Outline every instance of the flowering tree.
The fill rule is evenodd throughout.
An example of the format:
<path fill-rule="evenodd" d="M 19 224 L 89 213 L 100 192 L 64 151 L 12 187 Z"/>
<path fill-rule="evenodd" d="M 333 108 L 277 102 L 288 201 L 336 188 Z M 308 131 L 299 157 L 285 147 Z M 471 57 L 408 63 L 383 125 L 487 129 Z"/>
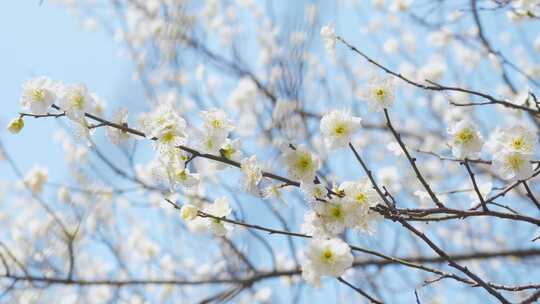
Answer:
<path fill-rule="evenodd" d="M 23 127 L 28 119 L 56 119 L 68 122 L 70 128 L 55 135 L 65 150 L 70 172 L 63 184 L 50 183 L 46 168 L 37 166 L 27 173 L 21 172 L 8 146 L 0 145 L 2 157 L 21 179 L 10 208 L 0 219 L 12 232 L 0 238 L 1 297 L 8 302 L 113 302 L 146 303 L 313 302 L 433 303 L 471 301 L 479 303 L 533 303 L 540 298 L 539 248 L 540 204 L 538 200 L 540 164 L 536 152 L 540 122 L 540 104 L 534 92 L 540 89 L 540 38 L 538 34 L 539 0 L 463 0 L 415 1 L 399 0 L 295 2 L 269 1 L 112 0 L 108 1 L 61 1 L 92 25 L 101 25 L 112 30 L 136 66 L 136 77 L 145 91 L 146 111 L 133 113 L 129 103 L 115 111 L 105 111 L 102 101 L 84 83 L 70 84 L 44 76 L 33 77 L 21 85 L 21 111 L 7 126 L 11 134 L 33 131 Z"/>

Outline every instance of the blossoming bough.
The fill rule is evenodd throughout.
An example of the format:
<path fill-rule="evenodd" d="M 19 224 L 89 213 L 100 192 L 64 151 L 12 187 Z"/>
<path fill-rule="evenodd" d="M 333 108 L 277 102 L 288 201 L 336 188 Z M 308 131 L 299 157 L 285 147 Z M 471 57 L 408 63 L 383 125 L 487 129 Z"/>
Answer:
<path fill-rule="evenodd" d="M 374 60 L 337 34 L 333 26 L 327 24 L 320 31 L 324 46 L 333 61 L 339 62 L 338 45 L 342 45 L 385 74 L 374 73 L 352 94 L 363 102 L 375 118 L 384 121 L 381 125 L 368 124 L 355 115 L 357 107 L 345 110 L 326 108 L 323 115 L 306 111 L 301 104 L 277 98 L 275 86 L 268 86 L 252 73 L 181 32 L 180 37 L 188 46 L 201 52 L 213 62 L 226 67 L 243 77 L 233 95 L 234 107 L 247 116 L 259 111 L 249 103 L 260 93 L 268 98 L 275 111 L 271 112 L 272 124 L 261 127 L 266 135 L 292 127 L 301 129 L 309 137 L 310 130 L 308 120 L 318 119 L 318 140 L 291 140 L 274 143 L 282 155 L 279 165 L 268 171 L 262 156 L 244 153 L 241 141 L 248 137 L 241 134 L 250 128 L 241 127 L 221 108 L 203 108 L 197 120 L 191 119 L 173 102 L 161 100 L 153 110 L 140 116 L 138 128 L 130 128 L 127 109 L 119 109 L 110 121 L 104 118 L 99 99 L 83 84 L 66 85 L 43 76 L 32 78 L 22 85 L 21 105 L 25 111 L 9 123 L 8 131 L 18 135 L 25 125 L 24 118 L 67 117 L 79 134 L 112 170 L 145 190 L 159 192 L 159 199 L 177 210 L 191 232 L 210 232 L 240 262 L 238 268 L 224 276 L 198 280 L 97 280 L 84 279 L 77 274 L 76 250 L 78 226 L 73 229 L 63 217 L 40 200 L 42 206 L 62 228 L 69 258 L 67 279 L 55 272 L 37 276 L 26 271 L 9 249 L 1 243 L 0 259 L 6 271 L 4 278 L 19 282 L 89 286 L 231 284 L 231 288 L 209 298 L 207 302 L 228 300 L 260 281 L 276 277 L 293 278 L 299 275 L 310 284 L 320 286 L 322 277 L 332 277 L 372 303 L 382 303 L 378 289 L 370 288 L 369 292 L 352 282 L 351 270 L 367 266 L 399 265 L 433 275 L 433 279 L 425 279 L 424 284 L 430 285 L 447 278 L 470 287 L 479 287 L 501 303 L 510 303 L 516 292 L 529 292 L 521 303 L 532 303 L 540 297 L 540 287 L 536 284 L 510 286 L 493 282 L 484 273 L 462 264 L 466 261 L 505 257 L 529 258 L 540 255 L 536 248 L 453 254 L 431 230 L 417 227 L 421 223 L 441 223 L 485 217 L 496 223 L 506 221 L 540 227 L 540 220 L 533 214 L 517 211 L 515 204 L 507 206 L 497 201 L 507 194 L 517 192 L 534 208 L 540 209 L 531 180 L 540 173 L 536 159 L 537 127 L 540 109 L 532 92 L 517 95 L 526 102 L 514 102 L 460 86 L 447 86 L 440 83 L 441 64 L 431 63 L 431 69 L 423 68 L 419 74 L 433 76 L 418 79 L 395 71 Z M 438 133 L 435 139 L 448 145 L 453 158 L 431 150 L 423 154 L 437 157 L 439 161 L 461 164 L 468 189 L 442 192 L 434 169 L 416 159 L 413 138 L 423 138 L 424 133 L 416 134 L 390 119 L 390 110 L 401 97 L 400 83 L 425 92 L 459 93 L 480 98 L 486 102 L 458 102 L 451 100 L 450 104 L 459 107 L 498 105 L 529 115 L 532 125 L 520 120 L 509 127 L 495 129 L 487 138 L 482 134 L 486 128 L 471 115 L 448 121 L 446 133 Z M 269 205 L 269 209 L 277 218 L 281 229 L 250 223 L 237 213 L 244 213 L 242 204 L 236 201 L 236 209 L 229 201 L 236 195 L 208 197 L 200 190 L 203 184 L 213 182 L 213 174 L 229 167 L 240 168 L 245 192 L 260 199 L 287 201 L 291 198 L 283 191 L 296 187 L 305 197 L 305 211 L 299 232 L 294 232 L 278 209 L 291 207 Z M 126 149 L 134 136 L 151 139 L 156 156 L 146 169 L 158 183 L 154 184 L 138 172 L 130 174 L 98 152 L 93 133 L 104 126 L 110 142 Z M 375 176 L 373 158 L 366 162 L 367 146 L 356 133 L 372 131 L 386 131 L 395 148 L 396 161 L 406 164 L 400 170 L 422 200 L 418 206 L 407 206 L 411 196 L 392 181 L 391 173 Z M 378 237 L 377 226 L 388 226 L 395 221 L 421 244 L 430 249 L 433 255 L 395 258 L 375 250 L 355 246 L 354 235 L 361 235 L 371 240 Z M 271 255 L 273 267 L 262 271 L 247 253 L 233 242 L 234 227 L 245 227 Z M 351 157 L 355 158 L 366 177 L 337 183 L 332 171 L 331 155 L 348 148 Z M 512 63 L 500 51 L 495 51 L 485 35 L 478 9 L 474 0 L 470 4 L 480 44 L 498 64 L 510 66 L 534 85 L 534 80 Z M 37 200 L 49 183 L 47 169 L 37 166 L 23 177 L 23 184 Z M 271 244 L 256 231 L 286 236 L 292 263 L 278 261 Z M 536 18 L 536 6 L 519 0 L 512 7 L 513 18 Z M 473 202 L 469 207 L 457 206 L 447 195 L 468 192 Z M 78 199 L 63 185 L 58 198 L 70 204 Z M 300 256 L 296 254 L 296 239 L 310 239 Z M 409 9 L 408 1 L 396 0 L 392 10 L 403 11 Z M 425 263 L 445 263 L 457 273 L 424 265 Z M 507 71 L 503 67 L 501 76 L 508 87 L 515 90 Z M 150 5 L 139 18 L 160 15 Z M 504 185 L 497 188 L 483 181 L 488 175 Z M 148 255 L 153 258 L 158 250 L 151 244 L 146 244 Z M 389 41 L 383 49 L 393 53 L 396 44 Z M 81 159 L 87 150 L 72 150 Z M 272 78 L 286 77 L 275 69 Z M 267 298 L 268 290 L 253 298 Z M 8 156 L 9 163 L 18 172 L 15 162 Z M 302 41 L 301 34 L 290 41 Z M 21 271 L 14 271 L 12 264 L 17 264 Z M 171 33 L 160 28 L 156 33 Z M 382 138 L 369 139 L 377 144 Z M 201 165 L 200 158 L 211 162 Z M 354 176 L 362 175 L 354 168 Z M 368 255 L 376 258 L 366 261 Z M 178 199 L 177 192 L 185 198 Z"/>

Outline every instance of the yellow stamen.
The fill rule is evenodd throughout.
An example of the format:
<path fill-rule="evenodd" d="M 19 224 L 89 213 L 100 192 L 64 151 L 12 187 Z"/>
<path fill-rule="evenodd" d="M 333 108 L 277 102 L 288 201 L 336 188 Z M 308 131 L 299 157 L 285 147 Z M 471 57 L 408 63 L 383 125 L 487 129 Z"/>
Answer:
<path fill-rule="evenodd" d="M 173 141 L 175 137 L 174 133 L 172 132 L 168 132 L 166 133 L 161 137 L 161 141 L 166 142 L 164 143 L 169 143 Z"/>
<path fill-rule="evenodd" d="M 85 98 L 81 94 L 77 94 L 71 98 L 71 102 L 73 107 L 79 110 L 83 110 L 84 108 L 85 102 Z"/>
<path fill-rule="evenodd" d="M 341 135 L 345 134 L 347 131 L 347 129 L 345 125 L 341 124 L 340 124 L 336 126 L 334 131 L 335 131 L 336 134 Z"/>
<path fill-rule="evenodd" d="M 329 262 L 333 257 L 333 252 L 329 249 L 325 249 L 322 254 L 322 259 L 327 262 Z"/>
<path fill-rule="evenodd" d="M 32 100 L 36 102 L 43 102 L 45 98 L 45 90 L 40 88 L 38 89 L 34 89 L 32 92 Z"/>
<path fill-rule="evenodd" d="M 363 193 L 359 193 L 356 197 L 356 201 L 359 203 L 363 203 L 367 202 L 367 196 Z"/>
<path fill-rule="evenodd" d="M 336 219 L 341 219 L 343 217 L 343 213 L 340 205 L 335 205 L 330 211 L 331 216 L 335 218 Z"/>
<path fill-rule="evenodd" d="M 217 119 L 216 119 L 212 121 L 212 126 L 216 129 L 218 129 L 222 127 L 222 121 Z"/>
<path fill-rule="evenodd" d="M 379 101 L 383 101 L 386 95 L 386 93 L 384 89 L 382 88 L 377 88 L 375 91 L 375 95 L 377 100 Z"/>
<path fill-rule="evenodd" d="M 511 144 L 512 147 L 517 150 L 521 150 L 525 148 L 525 142 L 523 138 L 522 137 L 518 137 L 513 140 Z"/>
<path fill-rule="evenodd" d="M 511 169 L 512 168 L 514 170 L 518 170 L 523 165 L 524 161 L 520 156 L 516 154 L 513 154 L 508 157 L 507 161 Z"/>
<path fill-rule="evenodd" d="M 459 132 L 455 137 L 456 142 L 464 144 L 466 144 L 473 140 L 474 138 L 474 134 L 471 129 L 466 128 Z"/>

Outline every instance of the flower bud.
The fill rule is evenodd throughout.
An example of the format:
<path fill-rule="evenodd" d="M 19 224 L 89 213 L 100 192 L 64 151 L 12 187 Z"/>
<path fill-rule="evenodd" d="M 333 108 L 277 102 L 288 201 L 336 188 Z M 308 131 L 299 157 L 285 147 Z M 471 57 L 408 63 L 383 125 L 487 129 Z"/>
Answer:
<path fill-rule="evenodd" d="M 22 118 L 20 116 L 19 118 L 13 119 L 9 124 L 7 128 L 12 134 L 17 134 L 22 130 L 24 126 L 24 122 Z"/>
<path fill-rule="evenodd" d="M 198 209 L 197 207 L 190 204 L 184 204 L 181 209 L 180 211 L 181 215 L 181 218 L 186 221 L 190 221 L 196 218 L 198 213 Z"/>

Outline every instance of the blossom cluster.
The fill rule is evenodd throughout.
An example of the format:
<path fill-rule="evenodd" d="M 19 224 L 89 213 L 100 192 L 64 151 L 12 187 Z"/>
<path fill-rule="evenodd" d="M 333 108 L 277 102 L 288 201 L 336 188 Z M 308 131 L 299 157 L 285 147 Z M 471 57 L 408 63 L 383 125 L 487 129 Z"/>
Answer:
<path fill-rule="evenodd" d="M 538 140 L 537 134 L 531 129 L 522 125 L 518 125 L 508 128 L 497 128 L 491 135 L 488 141 L 484 144 L 483 137 L 475 124 L 468 120 L 462 120 L 455 123 L 448 128 L 448 133 L 450 136 L 450 145 L 454 156 L 461 159 L 474 159 L 480 157 L 483 146 L 486 146 L 487 151 L 493 155 L 493 160 L 492 164 L 495 171 L 503 178 L 509 180 L 524 180 L 531 177 L 533 173 L 533 166 L 532 161 L 535 154 L 536 145 Z"/>
<path fill-rule="evenodd" d="M 331 24 L 319 28 L 320 45 L 312 51 L 313 27 L 326 18 L 324 6 L 310 3 L 300 15 L 301 4 L 294 6 L 294 15 L 303 18 L 301 22 L 281 23 L 281 3 L 276 3 L 275 12 L 266 15 L 263 2 L 248 0 L 222 1 L 150 0 L 127 2 L 113 8 L 118 21 L 105 26 L 127 47 L 118 55 L 129 56 L 135 62 L 134 78 L 142 80 L 152 108 L 135 119 L 125 107 L 106 115 L 102 101 L 83 84 L 66 84 L 40 76 L 24 82 L 20 101 L 23 111 L 8 123 L 8 132 L 19 134 L 32 117 L 66 117 L 89 145 L 74 145 L 64 133 L 53 135 L 65 155 L 71 179 L 65 184 L 55 184 L 56 172 L 37 165 L 20 175 L 20 184 L 33 201 L 21 200 L 25 208 L 8 207 L 15 212 L 3 252 L 10 254 L 12 240 L 24 240 L 30 250 L 27 255 L 14 247 L 14 254 L 33 275 L 27 283 L 17 278 L 15 292 L 22 291 L 41 275 L 61 283 L 66 243 L 75 263 L 68 284 L 77 284 L 78 278 L 112 278 L 118 270 L 145 279 L 170 275 L 200 282 L 253 280 L 249 299 L 222 299 L 246 303 L 272 303 L 271 288 L 260 288 L 259 279 L 280 277 L 285 284 L 296 284 L 298 269 L 305 281 L 317 286 L 324 277 L 347 279 L 352 267 L 366 267 L 372 260 L 354 260 L 353 251 L 368 252 L 348 244 L 359 238 L 371 238 L 364 243 L 374 244 L 398 237 L 400 229 L 377 229 L 381 213 L 410 222 L 414 228 L 430 223 L 428 236 L 436 244 L 448 240 L 454 254 L 465 239 L 473 239 L 476 249 L 504 249 L 504 223 L 491 220 L 493 211 L 513 212 L 512 218 L 525 218 L 522 204 L 497 204 L 525 187 L 520 197 L 533 199 L 538 186 L 532 177 L 538 174 L 537 129 L 524 123 L 536 121 L 539 112 L 534 91 L 540 68 L 534 56 L 540 53 L 540 35 L 522 29 L 515 30 L 501 22 L 501 31 L 493 33 L 487 21 L 491 13 L 505 12 L 512 24 L 539 18 L 540 0 L 490 1 L 463 11 L 455 4 L 441 9 L 426 9 L 410 0 L 338 1 L 340 5 L 361 13 L 369 7 L 361 23 L 350 28 L 337 10 L 331 12 L 343 29 L 355 28 L 350 41 Z M 90 137 L 101 129 L 127 162 L 104 161 L 120 177 L 118 183 L 95 169 L 99 141 Z M 108 19 L 107 5 L 96 7 L 94 1 L 53 0 L 70 6 L 89 29 Z M 467 196 L 477 208 L 488 203 L 472 234 L 447 223 L 457 217 L 441 215 L 468 205 Z M 146 288 L 141 283 L 130 302 L 137 303 L 189 293 L 191 287 L 156 287 L 156 297 L 145 298 Z M 97 285 L 92 295 L 97 302 L 110 302 L 114 296 L 122 298 L 134 288 L 115 289 Z M 169 237 L 196 240 L 215 238 L 215 242 L 204 242 L 204 251 L 195 249 L 196 261 L 187 256 L 192 248 L 174 246 Z M 422 260 L 428 247 L 399 246 L 392 255 Z M 92 267 L 103 255 L 89 246 L 98 240 L 114 253 L 118 266 L 103 258 L 103 267 Z M 282 250 L 284 242 L 266 243 L 263 231 L 290 236 L 290 250 Z M 261 255 L 255 246 L 262 246 L 270 252 L 273 266 L 250 264 Z M 499 122 L 479 111 L 480 107 L 495 111 L 507 126 L 487 131 Z M 144 137 L 152 148 L 150 161 L 138 151 Z M 463 209 L 465 220 L 458 226 L 467 228 L 477 211 Z M 39 212 L 49 212 L 45 222 L 28 203 L 40 203 Z M 514 240 L 525 239 L 526 229 L 516 227 Z M 404 17 L 414 16 L 415 28 L 407 28 Z M 0 161 L 13 159 L 0 146 Z M 433 207 L 436 195 L 448 210 Z M 177 234 L 179 226 L 197 236 Z M 471 267 L 469 271 L 479 271 L 490 281 L 490 273 Z M 377 282 L 383 282 L 387 271 L 379 271 Z M 46 195 L 56 188 L 57 202 Z M 65 237 L 48 238 L 62 231 L 65 223 Z M 482 22 L 469 18 L 476 9 Z M 45 251 L 37 235 L 47 237 Z M 247 242 L 246 229 L 258 242 Z M 333 64 L 326 65 L 320 46 Z M 272 218 L 257 209 L 270 208 Z M 401 261 L 382 254 L 391 264 Z M 496 189 L 505 189 L 492 197 L 487 196 Z M 307 245 L 297 252 L 297 241 Z M 124 239 L 129 249 L 116 243 Z M 519 226 L 519 221 L 500 221 Z M 5 187 L 0 180 L 0 198 Z M 291 32 L 284 24 L 296 25 Z M 338 167 L 349 176 L 343 179 Z M 250 218 L 255 209 L 259 218 Z M 500 75 L 505 82 L 495 82 Z"/>
<path fill-rule="evenodd" d="M 269 199 L 275 198 L 283 201 L 282 189 L 297 183 L 309 204 L 309 210 L 305 213 L 301 231 L 313 238 L 306 250 L 302 268 L 302 276 L 309 282 L 317 285 L 323 276 L 340 277 L 354 263 L 350 247 L 338 237 L 349 229 L 371 234 L 375 231 L 374 224 L 380 216 L 373 209 L 382 202 L 370 179 L 343 182 L 338 186 L 325 185 L 317 175 L 324 161 L 305 144 L 294 145 L 290 143 L 282 148 L 282 162 L 291 181 L 278 186 L 264 177 L 273 176 L 265 171 L 255 155 L 244 157 L 239 139 L 232 139 L 231 134 L 235 129 L 235 124 L 223 110 L 215 108 L 200 112 L 199 118 L 201 123 L 199 128 L 189 124 L 172 101 L 160 102 L 152 111 L 141 115 L 139 123 L 145 137 L 152 140 L 156 154 L 150 165 L 150 170 L 157 179 L 168 183 L 171 194 L 181 185 L 185 192 L 200 184 L 202 177 L 190 163 L 199 156 L 206 155 L 218 160 L 213 167 L 217 171 L 232 165 L 239 167 L 243 175 L 243 187 L 246 192 Z M 526 179 L 532 175 L 532 158 L 535 152 L 537 134 L 522 125 L 504 129 L 497 129 L 486 144 L 477 126 L 468 120 L 462 120 L 450 125 L 448 132 L 453 155 L 460 159 L 478 159 L 484 146 L 493 154 L 493 168 L 505 179 Z M 86 130 L 93 128 L 87 121 L 87 117 L 96 117 L 92 113 L 99 114 L 102 110 L 94 94 L 89 92 L 84 84 L 68 85 L 53 81 L 45 77 L 38 77 L 25 82 L 20 104 L 30 115 L 47 116 L 52 107 Z M 227 217 L 231 215 L 232 209 L 227 197 L 220 197 L 211 203 L 200 200 L 183 204 L 180 211 L 181 217 L 192 231 L 209 231 L 218 236 L 225 236 L 232 229 Z M 326 149 L 330 151 L 341 149 L 350 144 L 355 134 L 362 128 L 362 118 L 352 115 L 350 110 L 332 110 L 321 117 L 319 127 Z M 396 98 L 394 82 L 392 78 L 373 76 L 366 86 L 358 90 L 358 97 L 367 102 L 368 109 L 372 112 L 386 111 L 393 105 Z M 127 109 L 119 109 L 106 125 L 107 135 L 112 144 L 121 145 L 130 140 Z M 47 171 L 36 167 L 25 179 L 24 184 L 35 193 L 41 192 L 47 179 Z M 335 34 L 333 28 L 324 28 L 321 32 L 326 41 L 327 48 L 335 48 Z M 24 126 L 23 115 L 9 123 L 8 129 L 13 133 L 18 133 Z M 296 105 L 292 103 L 289 112 L 296 112 Z M 260 191 L 261 185 L 269 182 L 269 186 Z M 68 195 L 63 193 L 62 200 L 69 200 Z"/>

